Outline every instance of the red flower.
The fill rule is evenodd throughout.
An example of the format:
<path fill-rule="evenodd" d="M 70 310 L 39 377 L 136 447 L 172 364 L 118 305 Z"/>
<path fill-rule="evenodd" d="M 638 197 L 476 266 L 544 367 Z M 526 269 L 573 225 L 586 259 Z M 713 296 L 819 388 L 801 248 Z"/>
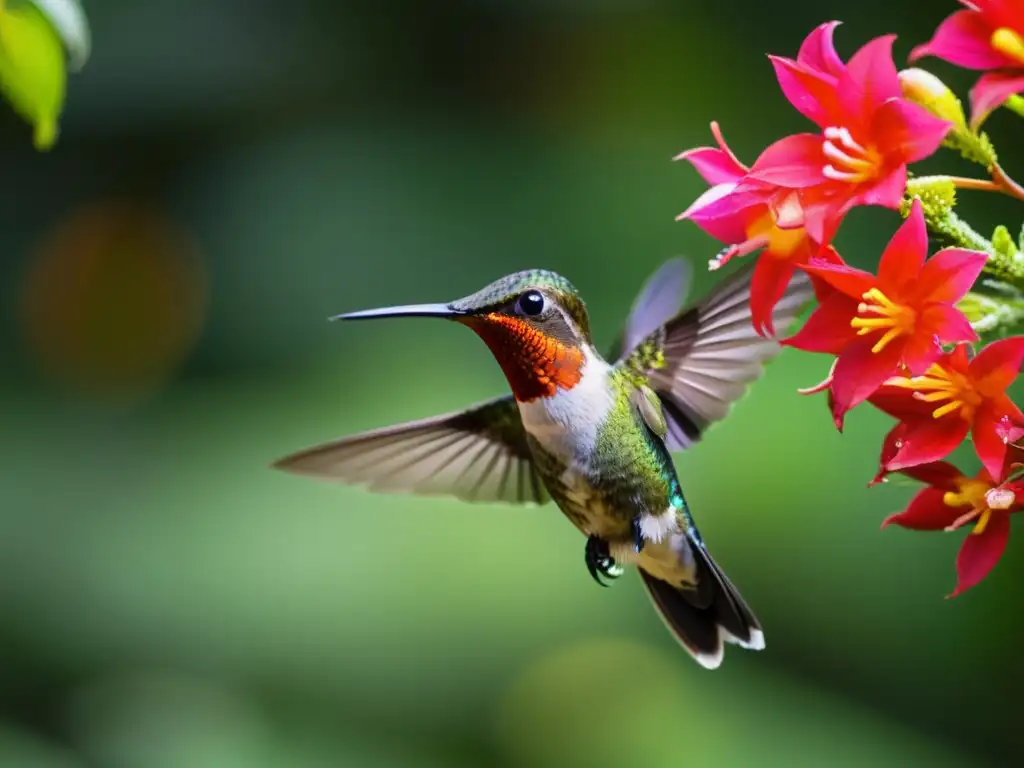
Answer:
<path fill-rule="evenodd" d="M 883 451 L 882 472 L 890 472 L 944 458 L 958 446 L 970 432 L 975 450 L 991 477 L 1000 477 L 1011 444 L 1024 436 L 1024 416 L 1005 391 L 1016 378 L 1024 360 L 1024 335 L 994 342 L 983 349 L 973 360 L 969 360 L 966 345 L 958 345 L 931 365 L 923 376 L 899 376 L 889 379 L 871 400 L 873 404 L 901 421 L 887 439 Z"/>
<path fill-rule="evenodd" d="M 923 374 L 942 354 L 941 344 L 978 339 L 964 315 L 954 305 L 974 283 L 987 259 L 984 253 L 952 248 L 941 250 L 926 262 L 927 235 L 920 201 L 914 201 L 910 215 L 893 237 L 881 257 L 878 277 L 842 263 L 828 263 L 816 260 L 803 267 L 811 276 L 821 302 L 798 333 L 781 343 L 807 351 L 838 355 L 830 381 L 833 417 L 841 430 L 844 413 L 873 394 L 884 382 L 904 367 L 913 375 Z"/>
<path fill-rule="evenodd" d="M 935 153 L 952 124 L 935 117 L 922 107 L 903 98 L 892 56 L 893 36 L 880 37 L 864 45 L 845 65 L 835 52 L 831 37 L 838 22 L 831 22 L 818 27 L 803 43 L 796 61 L 787 58 L 771 57 L 781 89 L 792 105 L 821 128 L 821 134 L 800 134 L 783 138 L 766 149 L 749 172 L 750 180 L 803 190 L 822 202 L 806 220 L 806 229 L 817 242 L 829 243 L 846 212 L 856 205 L 877 205 L 897 209 L 904 193 L 908 165 Z"/>
<path fill-rule="evenodd" d="M 709 265 L 715 270 L 733 258 L 762 250 L 752 278 L 751 295 L 751 311 L 754 328 L 762 335 L 774 333 L 772 310 L 783 295 L 797 265 L 806 263 L 820 248 L 804 228 L 805 211 L 802 192 L 759 183 L 742 183 L 748 171 L 727 146 L 716 122 L 710 126 L 718 147 L 700 147 L 681 153 L 677 158 L 689 161 L 711 187 L 678 216 L 677 220 L 690 219 L 704 231 L 730 246 L 719 254 Z"/>
<path fill-rule="evenodd" d="M 949 463 L 934 462 L 903 473 L 929 484 L 917 493 L 904 511 L 890 516 L 881 524 L 883 528 L 891 524 L 914 530 L 954 530 L 973 522 L 973 528 L 964 541 L 957 558 L 958 585 L 948 597 L 953 597 L 976 585 L 991 571 L 1005 550 L 1010 528 L 1009 515 L 1024 508 L 1024 486 L 1019 482 L 1008 482 L 1005 475 L 1000 475 L 1001 480 L 997 484 L 984 469 L 975 478 L 968 478 Z"/>
<path fill-rule="evenodd" d="M 918 425 L 931 422 L 935 407 L 912 395 L 905 389 L 883 384 L 869 399 L 870 403 L 883 412 L 897 420 L 897 424 L 887 433 L 883 441 L 877 474 L 869 484 L 871 486 L 883 482 L 888 475 L 897 470 L 891 467 L 891 463 L 906 443 L 908 433 L 912 433 Z M 922 464 L 902 469 L 909 474 Z M 945 454 L 937 458 L 943 458 Z"/>
<path fill-rule="evenodd" d="M 1024 4 L 1017 0 L 960 0 L 967 9 L 955 12 L 940 24 L 930 41 L 913 49 L 909 60 L 914 61 L 926 56 L 934 56 L 967 69 L 987 70 L 970 92 L 972 108 L 971 125 L 975 129 L 991 111 L 1003 103 L 1010 95 L 1024 92 Z"/>
<path fill-rule="evenodd" d="M 781 343 L 802 350 L 839 355 L 830 382 L 831 400 L 836 426 L 842 430 L 843 416 L 904 366 L 913 376 L 923 374 L 942 353 L 941 344 L 957 341 L 974 341 L 978 338 L 964 314 L 953 306 L 975 283 L 987 258 L 984 253 L 947 247 L 925 262 L 929 241 L 920 201 L 914 201 L 907 219 L 894 235 L 881 258 L 878 277 L 843 263 L 827 263 L 816 260 L 802 267 L 811 274 L 820 303 L 801 330 Z"/>

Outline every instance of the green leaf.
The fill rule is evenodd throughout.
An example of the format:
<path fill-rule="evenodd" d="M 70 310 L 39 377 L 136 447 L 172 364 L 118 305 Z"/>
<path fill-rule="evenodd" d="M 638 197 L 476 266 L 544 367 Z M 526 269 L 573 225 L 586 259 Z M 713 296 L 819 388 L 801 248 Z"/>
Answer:
<path fill-rule="evenodd" d="M 0 0 L 0 90 L 18 114 L 34 127 L 33 143 L 40 151 L 50 149 L 57 139 L 58 123 L 65 97 L 67 67 L 80 68 L 88 57 L 90 49 L 90 33 L 84 14 L 77 0 L 58 0 L 8 1 Z"/>
<path fill-rule="evenodd" d="M 57 137 L 57 121 L 64 101 L 66 72 L 62 43 L 54 28 L 38 8 L 28 4 L 20 4 L 13 7 L 0 9 L 0 90 L 18 113 L 34 127 L 34 143 L 37 149 L 44 150 L 51 148 Z"/>

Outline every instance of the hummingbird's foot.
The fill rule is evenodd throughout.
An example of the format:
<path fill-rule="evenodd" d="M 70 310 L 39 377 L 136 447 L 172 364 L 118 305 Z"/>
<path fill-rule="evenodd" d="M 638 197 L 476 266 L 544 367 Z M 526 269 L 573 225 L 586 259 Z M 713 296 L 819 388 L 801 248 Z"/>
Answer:
<path fill-rule="evenodd" d="M 639 554 L 644 549 L 645 539 L 641 527 L 641 518 L 639 514 L 631 521 L 631 526 L 635 551 Z"/>
<path fill-rule="evenodd" d="M 589 573 L 598 584 L 605 587 L 610 586 L 601 580 L 602 575 L 612 580 L 616 579 L 622 575 L 624 571 L 610 555 L 608 543 L 598 536 L 592 535 L 588 537 L 585 549 L 585 560 Z"/>

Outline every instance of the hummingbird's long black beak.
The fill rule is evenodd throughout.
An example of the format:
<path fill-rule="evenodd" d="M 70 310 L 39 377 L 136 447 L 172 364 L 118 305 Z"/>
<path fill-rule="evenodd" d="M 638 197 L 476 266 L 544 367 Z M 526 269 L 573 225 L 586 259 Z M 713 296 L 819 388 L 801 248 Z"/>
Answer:
<path fill-rule="evenodd" d="M 401 317 L 430 317 L 452 319 L 463 316 L 468 313 L 457 310 L 446 304 L 427 304 L 405 305 L 365 310 L 341 314 L 328 318 L 332 321 L 339 320 L 356 320 Z"/>

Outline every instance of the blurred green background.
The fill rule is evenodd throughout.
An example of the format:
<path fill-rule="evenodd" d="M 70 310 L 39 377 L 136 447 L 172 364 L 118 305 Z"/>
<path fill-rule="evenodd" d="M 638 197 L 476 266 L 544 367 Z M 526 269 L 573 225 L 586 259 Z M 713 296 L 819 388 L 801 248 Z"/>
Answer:
<path fill-rule="evenodd" d="M 269 471 L 273 458 L 336 435 L 453 409 L 504 391 L 500 370 L 473 334 L 445 324 L 397 322 L 339 328 L 324 321 L 329 314 L 378 304 L 453 299 L 507 272 L 538 266 L 565 273 L 584 294 L 601 345 L 613 339 L 643 279 L 665 259 L 683 253 L 698 267 L 697 294 L 714 283 L 700 268 L 720 246 L 676 216 L 705 186 L 675 153 L 708 142 L 711 118 L 747 162 L 773 139 L 809 126 L 779 94 L 765 52 L 792 56 L 813 26 L 837 16 L 843 58 L 873 36 L 895 31 L 899 63 L 955 5 L 737 0 L 237 0 L 110 0 L 88 3 L 95 54 L 71 83 L 59 145 L 48 155 L 32 151 L 29 128 L 7 109 L 0 110 L 0 281 L 4 310 L 0 333 L 0 766 L 170 768 L 369 766 L 1014 765 L 1021 749 L 1022 616 L 1015 597 L 1024 562 L 1019 540 L 981 586 L 950 602 L 959 536 L 878 529 L 884 516 L 905 504 L 914 487 L 898 483 L 867 490 L 887 418 L 859 409 L 838 436 L 820 397 L 798 398 L 794 389 L 821 380 L 829 360 L 787 351 L 728 419 L 676 463 L 706 540 L 766 625 L 767 649 L 756 655 L 731 647 L 719 672 L 699 669 L 665 632 L 633 573 L 608 590 L 597 589 L 582 564 L 583 538 L 551 507 L 530 510 L 368 494 Z M 855 210 L 837 242 L 848 260 L 871 267 L 899 221 L 890 211 Z M 963 207 L 982 231 L 1020 220 L 1012 201 L 965 193 Z M 1009 169 L 1024 169 L 1019 122 L 997 113 L 989 125 Z M 974 76 L 931 61 L 926 65 L 965 93 Z M 945 154 L 918 169 L 973 170 Z"/>

